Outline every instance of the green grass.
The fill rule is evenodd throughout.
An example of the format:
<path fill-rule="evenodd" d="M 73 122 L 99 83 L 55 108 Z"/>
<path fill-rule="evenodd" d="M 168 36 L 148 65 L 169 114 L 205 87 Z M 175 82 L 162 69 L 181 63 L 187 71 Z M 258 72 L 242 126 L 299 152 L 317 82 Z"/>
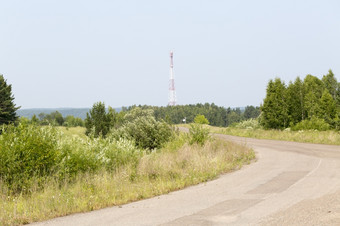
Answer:
<path fill-rule="evenodd" d="M 50 178 L 46 183 L 43 190 L 31 188 L 32 192 L 27 194 L 8 195 L 5 186 L 0 185 L 0 225 L 18 225 L 57 217 L 79 212 L 85 212 L 110 206 L 119 205 L 167 193 L 216 178 L 221 174 L 241 168 L 245 164 L 249 164 L 255 157 L 254 152 L 249 148 L 219 139 L 211 139 L 204 145 L 189 145 L 187 134 L 180 134 L 176 139 L 169 143 L 163 148 L 141 157 L 137 165 L 125 165 L 112 172 L 103 170 L 94 174 L 80 174 L 71 182 L 61 182 Z M 66 136 L 77 136 L 82 137 L 82 128 L 60 128 Z"/>
<path fill-rule="evenodd" d="M 340 145 L 340 132 L 332 130 L 324 131 L 299 131 L 275 130 L 253 129 L 247 129 L 231 127 L 224 128 L 220 127 L 207 126 L 212 133 L 216 133 L 236 136 L 253 138 L 262 139 L 279 140 L 299 142 L 306 143 L 325 144 L 336 145 Z M 188 128 L 188 125 L 182 125 L 184 124 L 178 126 L 183 126 Z"/>
<path fill-rule="evenodd" d="M 85 133 L 86 129 L 85 127 L 68 127 L 58 126 L 60 127 L 56 127 L 65 135 L 71 137 L 77 137 L 84 138 L 86 137 Z"/>

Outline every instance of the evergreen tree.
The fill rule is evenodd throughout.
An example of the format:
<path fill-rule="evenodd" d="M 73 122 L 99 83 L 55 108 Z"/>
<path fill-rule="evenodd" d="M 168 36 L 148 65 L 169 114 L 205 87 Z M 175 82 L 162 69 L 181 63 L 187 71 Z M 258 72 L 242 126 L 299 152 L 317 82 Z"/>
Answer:
<path fill-rule="evenodd" d="M 109 132 L 111 125 L 112 120 L 108 115 L 105 108 L 105 104 L 101 102 L 96 102 L 93 106 L 87 114 L 85 121 L 86 133 L 86 135 L 89 135 L 92 131 L 94 137 L 97 137 L 101 135 L 104 136 Z"/>
<path fill-rule="evenodd" d="M 307 117 L 310 119 L 314 116 L 316 117 L 319 115 L 320 109 L 320 101 L 323 91 L 324 87 L 323 83 L 320 79 L 316 77 L 311 75 L 307 75 L 304 80 L 304 94 L 305 92 L 304 101 L 304 105 Z"/>
<path fill-rule="evenodd" d="M 333 122 L 337 115 L 336 105 L 335 101 L 332 97 L 328 90 L 329 89 L 325 89 L 320 100 L 320 107 L 319 118 L 323 119 L 332 126 Z"/>
<path fill-rule="evenodd" d="M 287 104 L 288 110 L 289 120 L 291 124 L 295 124 L 303 120 L 304 120 L 305 116 L 304 103 L 304 96 L 303 83 L 299 77 L 297 77 L 294 83 L 290 82 L 287 88 Z"/>
<path fill-rule="evenodd" d="M 284 83 L 278 77 L 274 80 L 276 81 L 270 80 L 267 87 L 266 97 L 261 108 L 262 115 L 260 121 L 264 128 L 269 129 L 282 129 L 288 127 L 288 113 L 286 97 L 286 87 Z"/>
<path fill-rule="evenodd" d="M 0 125 L 5 124 L 7 124 L 15 122 L 18 118 L 16 111 L 21 107 L 17 107 L 14 103 L 14 97 L 12 94 L 12 89 L 11 85 L 8 85 L 6 80 L 4 79 L 3 75 L 0 74 Z"/>

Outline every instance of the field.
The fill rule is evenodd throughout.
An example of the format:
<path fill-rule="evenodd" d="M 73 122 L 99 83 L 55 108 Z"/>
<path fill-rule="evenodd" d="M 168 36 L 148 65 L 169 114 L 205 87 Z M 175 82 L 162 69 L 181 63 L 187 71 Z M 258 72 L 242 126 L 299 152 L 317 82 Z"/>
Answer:
<path fill-rule="evenodd" d="M 30 181 L 29 192 L 13 193 L 0 180 L 0 221 L 2 225 L 19 225 L 66 215 L 79 212 L 84 212 L 111 206 L 118 205 L 167 193 L 213 179 L 224 173 L 239 169 L 245 164 L 249 164 L 255 157 L 254 152 L 247 147 L 217 139 L 211 139 L 203 145 L 194 144 L 190 145 L 188 134 L 178 134 L 175 139 L 169 142 L 162 148 L 148 153 L 144 152 L 134 161 L 126 162 L 113 170 L 103 167 L 96 170 L 76 174 L 72 181 L 67 178 L 61 180 L 53 177 L 49 177 L 43 181 L 38 177 Z M 86 146 L 107 148 L 105 141 L 99 138 L 92 141 L 84 135 L 84 128 L 72 128 L 58 127 L 56 133 L 61 134 L 58 144 L 66 143 L 68 148 L 78 149 L 80 155 L 89 155 Z M 41 128 L 45 130 L 50 128 Z"/>
<path fill-rule="evenodd" d="M 299 142 L 306 143 L 325 144 L 334 145 L 340 145 L 340 132 L 332 130 L 326 131 L 299 131 L 277 130 L 251 129 L 238 128 L 232 127 L 226 127 L 228 128 L 220 127 L 206 126 L 212 133 L 216 133 L 236 136 L 253 138 L 262 139 L 279 140 Z M 183 124 L 179 125 L 187 128 L 190 126 Z"/>

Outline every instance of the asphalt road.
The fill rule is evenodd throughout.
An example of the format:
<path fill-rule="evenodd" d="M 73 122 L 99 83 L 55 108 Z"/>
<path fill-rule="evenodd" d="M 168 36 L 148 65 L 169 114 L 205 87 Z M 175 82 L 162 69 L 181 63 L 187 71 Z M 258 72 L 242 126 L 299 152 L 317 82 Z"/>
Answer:
<path fill-rule="evenodd" d="M 234 172 L 222 176 L 216 180 L 157 197 L 128 204 L 121 207 L 113 207 L 87 213 L 76 214 L 47 221 L 34 225 L 148 225 L 340 225 L 340 146 L 309 144 L 291 142 L 249 139 L 224 135 L 216 135 L 224 139 L 230 140 L 250 146 L 256 151 L 258 160 L 254 163 Z"/>

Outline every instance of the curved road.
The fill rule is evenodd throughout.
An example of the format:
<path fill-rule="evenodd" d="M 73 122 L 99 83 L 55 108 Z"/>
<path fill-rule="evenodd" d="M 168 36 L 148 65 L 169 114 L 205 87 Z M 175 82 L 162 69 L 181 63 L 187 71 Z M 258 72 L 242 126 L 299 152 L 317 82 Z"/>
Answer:
<path fill-rule="evenodd" d="M 34 224 L 38 225 L 340 225 L 340 146 L 309 144 L 282 141 L 262 140 L 221 135 L 215 135 L 225 139 L 230 140 L 250 146 L 256 151 L 258 160 L 254 163 L 232 173 L 226 174 L 216 180 L 157 197 L 128 204 L 121 207 L 113 207 L 87 213 L 79 214 L 58 218 L 45 222 Z"/>

